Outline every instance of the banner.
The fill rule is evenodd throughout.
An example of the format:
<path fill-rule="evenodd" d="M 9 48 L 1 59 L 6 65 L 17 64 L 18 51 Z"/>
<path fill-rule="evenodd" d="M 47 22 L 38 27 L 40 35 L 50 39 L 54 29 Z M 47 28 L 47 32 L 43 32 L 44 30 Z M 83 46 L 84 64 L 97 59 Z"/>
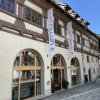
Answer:
<path fill-rule="evenodd" d="M 48 13 L 47 26 L 49 39 L 49 51 L 51 56 L 53 56 L 55 53 L 55 42 L 54 29 L 54 22 L 53 9 L 51 9 L 53 8 L 49 9 L 47 13 Z"/>
<path fill-rule="evenodd" d="M 67 30 L 66 30 L 68 42 L 69 50 L 68 49 L 69 54 L 68 52 L 69 55 L 69 59 L 70 58 L 74 57 L 74 35 L 72 26 L 72 22 L 68 22 L 67 25 Z"/>

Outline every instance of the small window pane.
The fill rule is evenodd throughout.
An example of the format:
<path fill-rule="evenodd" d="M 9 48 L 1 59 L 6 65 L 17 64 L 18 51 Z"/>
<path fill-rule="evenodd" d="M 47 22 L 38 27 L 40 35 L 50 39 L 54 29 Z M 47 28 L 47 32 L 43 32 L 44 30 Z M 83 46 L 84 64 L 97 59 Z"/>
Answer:
<path fill-rule="evenodd" d="M 0 0 L 0 8 L 1 8 L 8 11 L 8 12 L 12 12 L 13 14 L 14 10 L 14 0 Z"/>
<path fill-rule="evenodd" d="M 4 0 L 0 0 L 0 8 L 5 9 L 6 9 L 6 2 L 8 1 Z"/>
<path fill-rule="evenodd" d="M 81 36 L 77 35 L 77 43 L 81 44 L 80 43 L 80 37 Z"/>
<path fill-rule="evenodd" d="M 85 39 L 83 37 L 83 41 L 82 42 L 84 46 L 85 44 Z"/>
<path fill-rule="evenodd" d="M 55 34 L 62 36 L 61 35 L 61 27 L 59 23 L 58 24 L 58 19 L 55 19 L 54 26 L 54 30 Z"/>
<path fill-rule="evenodd" d="M 31 9 L 27 7 L 26 8 L 26 16 L 25 16 L 28 21 L 32 20 L 31 19 Z"/>
<path fill-rule="evenodd" d="M 40 25 L 42 25 L 42 18 L 40 14 L 37 14 L 37 23 Z"/>
<path fill-rule="evenodd" d="M 90 61 L 89 56 L 87 56 L 87 61 L 89 64 Z"/>
<path fill-rule="evenodd" d="M 7 3 L 7 11 L 12 12 L 14 12 L 14 1 L 12 0 L 8 0 Z"/>
<path fill-rule="evenodd" d="M 35 22 L 35 18 L 36 14 L 33 10 L 32 12 L 32 22 Z"/>

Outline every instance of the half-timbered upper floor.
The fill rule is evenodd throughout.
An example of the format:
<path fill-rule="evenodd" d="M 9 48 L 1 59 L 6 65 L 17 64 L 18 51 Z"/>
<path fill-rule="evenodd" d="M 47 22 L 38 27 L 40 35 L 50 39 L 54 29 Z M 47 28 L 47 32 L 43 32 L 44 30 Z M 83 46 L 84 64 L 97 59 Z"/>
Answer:
<path fill-rule="evenodd" d="M 72 21 L 73 25 L 74 32 L 75 51 L 80 52 L 82 52 L 96 56 L 98 56 L 99 50 L 99 38 L 84 25 L 83 24 L 83 23 L 75 19 L 77 18 L 73 17 L 72 18 L 70 11 L 65 9 L 65 10 L 57 4 L 55 3 L 51 0 L 0 0 L 0 30 L 1 30 L 17 35 L 28 38 L 43 42 L 48 43 L 48 39 L 47 24 L 47 13 L 48 9 L 53 8 L 54 10 L 54 30 L 55 34 L 56 46 L 59 46 L 64 48 L 68 48 L 67 39 L 66 26 L 69 21 Z"/>

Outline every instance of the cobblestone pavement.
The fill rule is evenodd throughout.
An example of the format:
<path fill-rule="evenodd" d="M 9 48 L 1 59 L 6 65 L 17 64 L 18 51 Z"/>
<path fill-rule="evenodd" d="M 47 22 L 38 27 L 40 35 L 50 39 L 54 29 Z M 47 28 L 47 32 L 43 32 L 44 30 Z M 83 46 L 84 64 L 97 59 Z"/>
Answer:
<path fill-rule="evenodd" d="M 75 88 L 66 90 L 62 92 L 57 93 L 51 96 L 50 96 L 47 97 L 39 100 L 100 100 L 100 81 L 96 81 L 96 82 L 87 83 L 87 84 L 76 87 Z"/>

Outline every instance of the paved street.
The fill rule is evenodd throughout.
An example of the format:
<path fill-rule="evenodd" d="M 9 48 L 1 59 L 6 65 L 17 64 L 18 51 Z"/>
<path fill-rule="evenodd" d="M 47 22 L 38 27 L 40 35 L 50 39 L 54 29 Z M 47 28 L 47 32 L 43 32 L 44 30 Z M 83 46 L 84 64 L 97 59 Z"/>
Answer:
<path fill-rule="evenodd" d="M 55 94 L 51 96 L 49 96 L 45 98 L 41 99 L 42 100 L 100 100 L 100 81 L 95 82 L 88 83 L 85 85 L 79 86 L 73 89 L 66 90 L 62 92 Z"/>
<path fill-rule="evenodd" d="M 92 90 L 86 92 L 80 93 L 67 98 L 66 97 L 62 99 L 58 99 L 61 100 L 100 100 L 100 88 Z"/>

